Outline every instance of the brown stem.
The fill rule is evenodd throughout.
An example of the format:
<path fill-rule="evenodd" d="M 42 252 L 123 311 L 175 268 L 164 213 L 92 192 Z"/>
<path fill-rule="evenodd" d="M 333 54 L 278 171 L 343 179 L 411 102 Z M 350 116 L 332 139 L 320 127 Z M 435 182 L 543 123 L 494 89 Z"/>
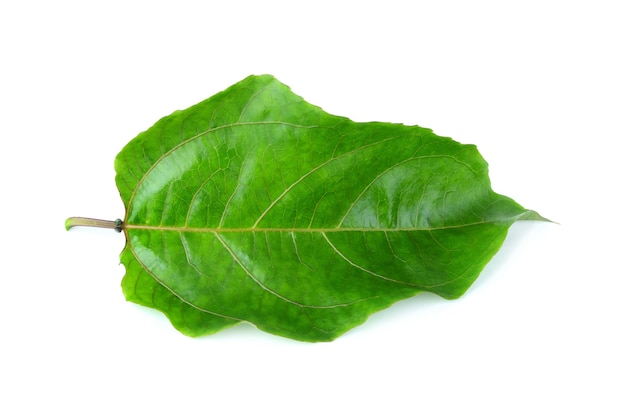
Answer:
<path fill-rule="evenodd" d="M 123 224 L 122 220 L 118 219 L 114 221 L 88 218 L 80 217 L 71 217 L 66 220 L 65 224 L 66 230 L 70 230 L 72 228 L 77 226 L 90 227 L 102 228 L 109 229 L 113 229 L 117 231 L 117 232 L 121 232 L 123 228 Z"/>

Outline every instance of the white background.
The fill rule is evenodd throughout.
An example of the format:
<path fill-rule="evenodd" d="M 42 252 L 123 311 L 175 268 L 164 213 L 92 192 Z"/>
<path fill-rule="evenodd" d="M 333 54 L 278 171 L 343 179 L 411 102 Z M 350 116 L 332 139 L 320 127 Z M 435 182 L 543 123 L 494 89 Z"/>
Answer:
<path fill-rule="evenodd" d="M 236 1 L 202 2 L 73 2 L 61 1 L 3 2 L 0 8 L 0 149 L 2 237 L 0 272 L 0 410 L 71 409 L 270 409 L 327 410 L 343 409 L 626 410 L 626 308 L 623 140 L 626 136 L 626 14 L 617 1 L 510 1 L 357 2 L 324 1 L 306 2 Z M 372 316 L 368 322 L 331 343 L 298 343 L 241 326 L 204 338 L 192 339 L 177 333 L 160 313 L 125 302 L 119 284 L 125 271 L 117 259 L 125 243 L 122 234 L 92 229 L 64 230 L 64 218 L 74 215 L 112 219 L 124 216 L 114 181 L 113 158 L 131 138 L 174 110 L 187 108 L 251 74 L 271 73 L 310 102 L 330 112 L 360 121 L 386 121 L 420 125 L 465 143 L 476 144 L 489 164 L 494 189 L 560 223 L 516 223 L 499 253 L 464 297 L 450 302 L 425 293 Z"/>

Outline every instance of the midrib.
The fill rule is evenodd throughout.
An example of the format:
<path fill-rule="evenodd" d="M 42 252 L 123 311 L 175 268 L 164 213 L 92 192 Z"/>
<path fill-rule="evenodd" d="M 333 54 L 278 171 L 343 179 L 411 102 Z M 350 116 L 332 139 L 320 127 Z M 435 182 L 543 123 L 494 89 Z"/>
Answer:
<path fill-rule="evenodd" d="M 481 221 L 472 223 L 457 225 L 437 227 L 411 227 L 389 228 L 363 228 L 345 227 L 323 228 L 271 228 L 258 227 L 238 228 L 217 227 L 215 228 L 191 227 L 159 226 L 135 224 L 124 224 L 123 230 L 143 230 L 166 231 L 185 232 L 208 233 L 262 233 L 267 232 L 290 233 L 319 233 L 342 232 L 399 232 L 428 231 L 463 228 L 463 227 L 502 222 L 490 221 Z"/>

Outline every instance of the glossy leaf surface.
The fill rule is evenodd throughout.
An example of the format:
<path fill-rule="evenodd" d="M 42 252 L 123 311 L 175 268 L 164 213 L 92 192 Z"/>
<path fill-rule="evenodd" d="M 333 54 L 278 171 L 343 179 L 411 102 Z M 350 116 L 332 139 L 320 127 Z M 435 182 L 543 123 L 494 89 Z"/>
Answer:
<path fill-rule="evenodd" d="M 306 341 L 329 341 L 366 320 L 370 314 L 424 290 L 450 299 L 463 295 L 501 245 L 511 224 L 520 219 L 542 219 L 512 200 L 491 191 L 486 164 L 473 145 L 463 145 L 421 127 L 381 123 L 359 123 L 328 114 L 300 98 L 271 76 L 252 76 L 197 105 L 164 118 L 130 142 L 116 157 L 117 185 L 126 208 L 123 230 L 128 240 L 121 259 L 127 270 L 122 287 L 128 300 L 163 311 L 179 331 L 192 336 L 209 334 L 244 321 L 270 333 Z"/>

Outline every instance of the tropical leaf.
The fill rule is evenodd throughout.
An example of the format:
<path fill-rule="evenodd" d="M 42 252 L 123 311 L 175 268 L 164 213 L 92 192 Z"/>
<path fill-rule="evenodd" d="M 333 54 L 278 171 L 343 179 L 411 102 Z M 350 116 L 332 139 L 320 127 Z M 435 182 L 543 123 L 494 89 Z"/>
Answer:
<path fill-rule="evenodd" d="M 170 114 L 131 141 L 115 158 L 116 182 L 126 209 L 125 221 L 118 225 L 128 240 L 120 258 L 127 269 L 122 285 L 128 300 L 163 311 L 179 331 L 192 336 L 210 334 L 243 321 L 265 331 L 298 340 L 329 341 L 362 322 L 371 314 L 425 290 L 449 299 L 462 296 L 501 245 L 511 224 L 520 219 L 543 219 L 538 214 L 491 190 L 486 163 L 473 145 L 464 145 L 420 127 L 383 123 L 355 123 L 346 118 L 331 115 L 306 102 L 272 76 L 253 76 L 190 108 Z"/>

